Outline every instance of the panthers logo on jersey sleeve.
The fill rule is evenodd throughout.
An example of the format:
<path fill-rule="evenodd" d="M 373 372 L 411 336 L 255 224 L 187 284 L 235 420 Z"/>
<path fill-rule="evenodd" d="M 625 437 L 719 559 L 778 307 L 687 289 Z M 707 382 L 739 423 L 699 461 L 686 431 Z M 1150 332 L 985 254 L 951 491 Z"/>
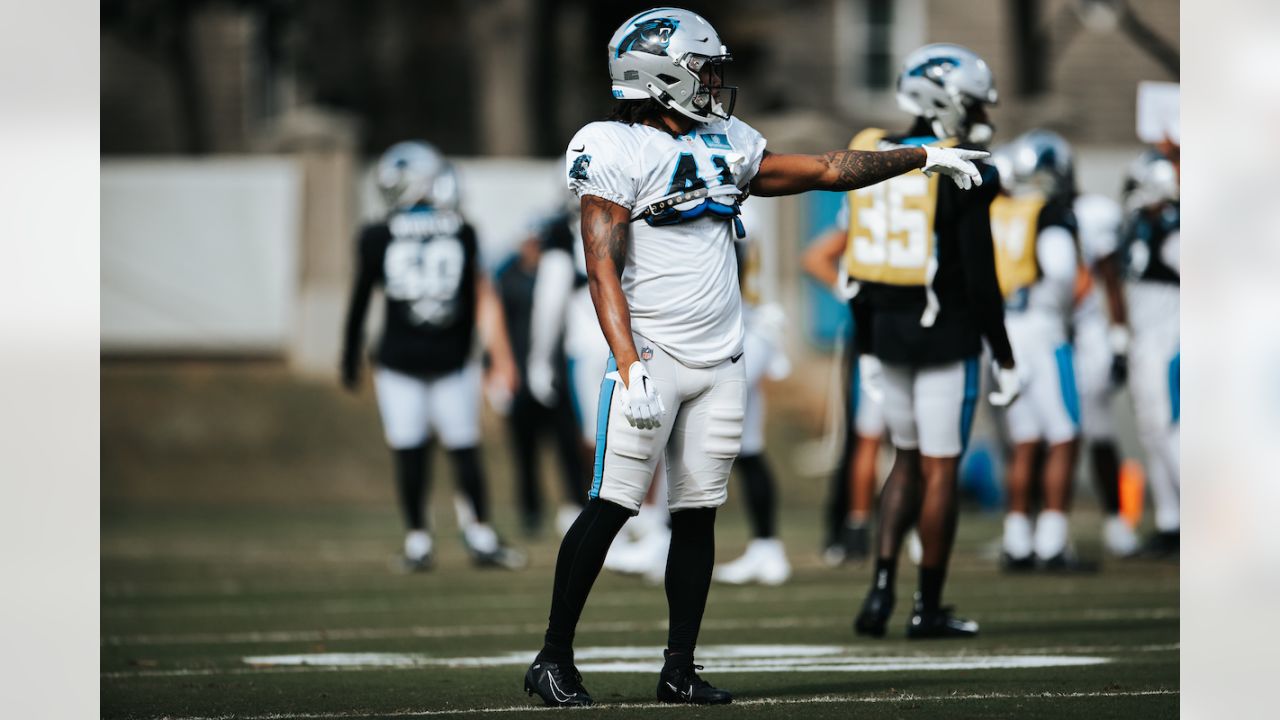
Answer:
<path fill-rule="evenodd" d="M 847 193 L 849 214 L 848 237 L 845 254 L 845 263 L 849 276 L 856 280 L 902 286 L 926 286 L 929 282 L 929 268 L 936 260 L 934 222 L 939 175 L 928 177 L 918 170 Z M 868 129 L 858 134 L 849 145 L 851 150 L 876 151 L 887 132 L 879 129 Z"/>

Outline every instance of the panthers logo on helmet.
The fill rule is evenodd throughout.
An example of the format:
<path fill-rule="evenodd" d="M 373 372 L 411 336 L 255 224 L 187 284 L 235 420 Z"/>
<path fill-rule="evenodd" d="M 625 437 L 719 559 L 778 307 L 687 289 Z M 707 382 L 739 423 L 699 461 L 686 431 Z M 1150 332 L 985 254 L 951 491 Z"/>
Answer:
<path fill-rule="evenodd" d="M 590 155 L 584 154 L 578 156 L 574 161 L 569 171 L 569 178 L 577 180 L 588 180 L 588 169 L 591 157 Z"/>
<path fill-rule="evenodd" d="M 943 79 L 948 72 L 960 64 L 959 59 L 948 57 L 934 57 L 910 70 L 908 76 L 925 78 L 940 86 L 944 86 Z"/>
<path fill-rule="evenodd" d="M 664 55 L 670 42 L 672 35 L 680 23 L 672 18 L 652 18 L 636 22 L 636 29 L 623 38 L 618 46 L 617 53 L 619 57 L 625 52 L 633 51 L 642 52 L 658 55 Z"/>

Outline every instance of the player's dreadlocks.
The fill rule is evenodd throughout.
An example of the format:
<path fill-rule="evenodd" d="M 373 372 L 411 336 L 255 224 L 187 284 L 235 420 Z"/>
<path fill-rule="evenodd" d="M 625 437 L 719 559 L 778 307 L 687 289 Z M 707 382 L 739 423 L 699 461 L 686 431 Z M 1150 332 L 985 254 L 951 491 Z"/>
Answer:
<path fill-rule="evenodd" d="M 656 121 L 667 111 L 658 101 L 652 98 L 648 98 L 641 100 L 619 100 L 610 111 L 606 120 L 625 123 L 630 125 L 643 124 L 648 124 L 662 127 L 661 123 Z"/>

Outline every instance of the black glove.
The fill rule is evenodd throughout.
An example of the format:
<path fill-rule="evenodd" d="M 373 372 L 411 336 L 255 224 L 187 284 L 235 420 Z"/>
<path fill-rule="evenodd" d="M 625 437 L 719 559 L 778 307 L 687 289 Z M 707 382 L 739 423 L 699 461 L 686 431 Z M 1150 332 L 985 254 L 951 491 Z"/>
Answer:
<path fill-rule="evenodd" d="M 1118 387 L 1122 386 L 1127 382 L 1128 370 L 1127 356 L 1123 354 L 1113 354 L 1110 369 L 1110 380 L 1113 386 Z"/>

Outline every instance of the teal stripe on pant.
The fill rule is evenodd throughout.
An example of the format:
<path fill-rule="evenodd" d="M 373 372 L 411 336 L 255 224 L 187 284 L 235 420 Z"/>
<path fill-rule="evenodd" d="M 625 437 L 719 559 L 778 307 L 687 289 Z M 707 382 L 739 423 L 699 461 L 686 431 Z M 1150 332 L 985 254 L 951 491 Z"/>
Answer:
<path fill-rule="evenodd" d="M 1180 350 L 1171 360 L 1168 367 L 1168 380 L 1171 408 L 1171 421 L 1176 424 L 1180 422 Z"/>
<path fill-rule="evenodd" d="M 605 456 L 607 447 L 607 433 L 614 389 L 617 382 L 607 378 L 602 381 L 597 414 L 596 449 L 592 484 L 588 496 L 592 499 L 598 498 L 602 482 Z M 605 370 L 606 374 L 617 371 L 617 364 L 611 353 Z"/>
<path fill-rule="evenodd" d="M 1076 383 L 1071 345 L 1064 343 L 1055 349 L 1055 359 L 1057 363 L 1062 397 L 1069 416 L 1078 429 L 1080 422 L 1080 405 Z"/>
<path fill-rule="evenodd" d="M 965 453 L 969 441 L 979 393 L 979 361 L 977 357 L 972 357 L 964 360 L 965 378 L 964 394 L 961 411 L 961 440 L 962 446 L 961 455 Z"/>

